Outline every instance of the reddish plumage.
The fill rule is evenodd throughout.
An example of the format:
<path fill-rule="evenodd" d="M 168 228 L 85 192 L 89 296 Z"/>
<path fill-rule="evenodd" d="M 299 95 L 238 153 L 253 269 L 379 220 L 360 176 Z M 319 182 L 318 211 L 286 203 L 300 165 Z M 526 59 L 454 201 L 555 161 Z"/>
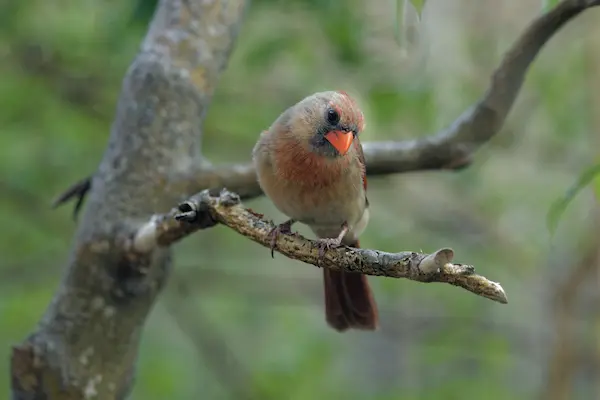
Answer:
<path fill-rule="evenodd" d="M 369 217 L 364 155 L 357 135 L 364 127 L 363 115 L 355 101 L 346 92 L 321 92 L 308 97 L 284 112 L 267 131 L 260 136 L 253 152 L 259 182 L 263 190 L 281 212 L 287 215 L 293 223 L 297 221 L 307 224 L 318 237 L 323 249 L 340 244 L 358 247 L 358 238 L 367 225 Z M 377 310 L 365 275 L 324 269 L 326 320 L 335 330 L 342 331 L 352 328 L 373 330 L 377 325 Z M 290 225 L 283 223 L 273 234 L 285 233 Z"/>
<path fill-rule="evenodd" d="M 350 159 L 345 159 L 340 162 L 329 162 L 321 156 L 315 153 L 305 150 L 301 143 L 290 140 L 284 137 L 275 137 L 274 141 L 272 158 L 275 165 L 277 165 L 279 176 L 286 180 L 311 187 L 316 186 L 329 186 L 334 182 L 339 180 L 344 170 L 349 167 Z M 328 173 L 323 173 L 324 169 Z"/>
<path fill-rule="evenodd" d="M 378 320 L 378 315 L 373 296 L 367 280 L 367 276 L 356 273 L 347 273 L 343 271 L 335 271 L 328 269 L 323 269 L 324 283 L 326 318 L 328 324 L 338 331 L 344 331 L 350 328 L 370 330 L 376 329 Z M 353 247 L 360 247 L 357 240 Z"/>

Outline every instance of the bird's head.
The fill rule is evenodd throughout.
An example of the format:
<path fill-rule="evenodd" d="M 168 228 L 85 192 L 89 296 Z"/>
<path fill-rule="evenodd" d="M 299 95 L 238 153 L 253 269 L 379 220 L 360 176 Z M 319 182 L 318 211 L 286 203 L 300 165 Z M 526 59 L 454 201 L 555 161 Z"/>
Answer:
<path fill-rule="evenodd" d="M 305 143 L 315 153 L 328 157 L 334 158 L 346 156 L 354 151 L 352 144 L 364 127 L 364 117 L 355 100 L 346 93 L 341 91 L 318 92 L 305 98 L 288 110 L 287 130 L 295 139 Z"/>

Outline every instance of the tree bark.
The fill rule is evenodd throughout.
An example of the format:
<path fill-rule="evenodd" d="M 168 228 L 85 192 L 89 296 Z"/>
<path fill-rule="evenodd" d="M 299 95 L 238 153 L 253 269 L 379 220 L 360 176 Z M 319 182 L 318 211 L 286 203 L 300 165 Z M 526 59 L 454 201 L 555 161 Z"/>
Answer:
<path fill-rule="evenodd" d="M 129 251 L 126 245 L 127 239 L 152 213 L 168 211 L 182 194 L 164 190 L 169 177 L 201 163 L 201 126 L 221 72 L 226 64 L 242 21 L 246 6 L 245 0 L 161 0 L 140 50 L 125 76 L 107 149 L 92 182 L 88 203 L 78 228 L 62 282 L 34 333 L 22 344 L 14 348 L 12 359 L 12 386 L 14 399 L 124 399 L 131 390 L 140 337 L 147 316 L 168 276 L 170 251 L 164 248 L 142 255 Z"/>

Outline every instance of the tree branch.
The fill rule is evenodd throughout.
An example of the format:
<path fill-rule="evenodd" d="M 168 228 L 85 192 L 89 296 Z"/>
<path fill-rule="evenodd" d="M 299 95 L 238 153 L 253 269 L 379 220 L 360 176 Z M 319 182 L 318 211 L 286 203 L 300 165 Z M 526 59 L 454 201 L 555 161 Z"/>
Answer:
<path fill-rule="evenodd" d="M 576 346 L 580 341 L 574 331 L 577 323 L 576 317 L 577 313 L 576 301 L 582 285 L 594 278 L 594 273 L 598 271 L 598 266 L 600 253 L 594 245 L 583 255 L 578 263 L 572 266 L 565 280 L 556 288 L 554 309 L 555 319 L 554 331 L 555 337 L 555 343 L 553 347 L 551 359 L 549 360 L 547 382 L 542 392 L 541 399 L 554 400 L 568 400 L 572 392 L 572 382 L 576 367 Z"/>
<path fill-rule="evenodd" d="M 457 170 L 467 167 L 471 162 L 472 154 L 500 131 L 518 95 L 529 67 L 545 44 L 564 24 L 588 8 L 600 5 L 600 0 L 563 0 L 554 9 L 538 17 L 530 24 L 507 52 L 491 77 L 490 84 L 482 97 L 465 111 L 446 128 L 430 136 L 406 141 L 393 141 L 365 142 L 363 146 L 367 167 L 367 174 L 371 176 L 427 170 Z M 256 181 L 253 164 L 241 164 L 207 169 L 201 168 L 191 170 L 179 177 L 172 187 L 177 193 L 194 193 L 209 188 L 226 188 L 237 193 L 245 200 L 262 195 L 262 191 Z M 56 200 L 56 205 L 61 204 L 74 197 L 81 198 L 85 191 L 74 192 L 72 187 Z M 79 188 L 86 188 L 79 182 Z"/>
<path fill-rule="evenodd" d="M 329 250 L 320 261 L 318 256 L 319 252 L 314 242 L 296 234 L 291 235 L 279 235 L 276 244 L 276 251 L 290 258 L 321 267 L 370 275 L 409 279 L 420 282 L 440 282 L 447 283 L 460 287 L 480 296 L 502 303 L 507 303 L 507 297 L 501 285 L 477 274 L 472 266 L 452 263 L 454 252 L 450 249 L 441 249 L 431 254 L 411 252 L 388 253 L 376 250 L 353 248 L 345 246 Z M 154 246 L 169 246 L 197 230 L 210 226 L 217 222 L 227 226 L 242 235 L 266 247 L 270 247 L 270 232 L 275 226 L 272 222 L 268 222 L 260 215 L 242 207 L 239 196 L 224 189 L 218 196 L 212 196 L 207 189 L 192 197 L 167 214 L 155 216 L 139 230 L 132 240 L 132 248 L 141 252 L 150 252 Z"/>
<path fill-rule="evenodd" d="M 125 399 L 131 390 L 141 332 L 148 314 L 167 279 L 170 262 L 170 250 L 162 249 L 146 254 L 131 251 L 128 245 L 130 236 L 154 213 L 167 211 L 182 195 L 164 190 L 168 177 L 201 163 L 201 126 L 220 74 L 226 64 L 244 14 L 246 1 L 242 0 L 193 1 L 189 0 L 161 0 L 140 50 L 125 76 L 107 149 L 91 184 L 79 183 L 84 193 L 89 189 L 89 200 L 76 234 L 69 261 L 61 283 L 37 328 L 23 343 L 12 350 L 12 399 Z"/>
<path fill-rule="evenodd" d="M 500 64 L 494 72 L 485 94 L 446 128 L 428 137 L 404 141 L 365 142 L 363 146 L 367 167 L 367 175 L 373 176 L 416 171 L 445 169 L 452 170 L 462 169 L 470 164 L 473 152 L 486 143 L 500 131 L 509 112 L 516 99 L 530 65 L 547 41 L 567 22 L 586 9 L 600 5 L 600 0 L 564 0 L 549 12 L 539 16 L 530 24 L 504 56 Z M 244 200 L 262 194 L 255 177 L 253 166 L 249 164 L 226 167 L 188 176 L 188 193 L 198 192 L 206 188 L 216 188 L 225 187 L 239 194 Z"/>

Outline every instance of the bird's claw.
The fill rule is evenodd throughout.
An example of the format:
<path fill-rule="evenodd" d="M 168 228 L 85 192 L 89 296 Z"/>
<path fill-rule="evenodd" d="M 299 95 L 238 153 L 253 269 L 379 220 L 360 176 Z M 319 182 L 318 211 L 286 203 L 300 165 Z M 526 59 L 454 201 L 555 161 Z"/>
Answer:
<path fill-rule="evenodd" d="M 274 258 L 274 250 L 276 247 L 277 237 L 281 234 L 287 235 L 292 233 L 291 228 L 291 224 L 289 220 L 283 223 L 276 226 L 269 232 L 271 256 Z"/>
<path fill-rule="evenodd" d="M 340 246 L 342 241 L 338 238 L 324 238 L 316 240 L 316 245 L 319 251 L 318 260 L 318 264 L 321 264 L 327 250 L 331 250 L 332 249 Z"/>

